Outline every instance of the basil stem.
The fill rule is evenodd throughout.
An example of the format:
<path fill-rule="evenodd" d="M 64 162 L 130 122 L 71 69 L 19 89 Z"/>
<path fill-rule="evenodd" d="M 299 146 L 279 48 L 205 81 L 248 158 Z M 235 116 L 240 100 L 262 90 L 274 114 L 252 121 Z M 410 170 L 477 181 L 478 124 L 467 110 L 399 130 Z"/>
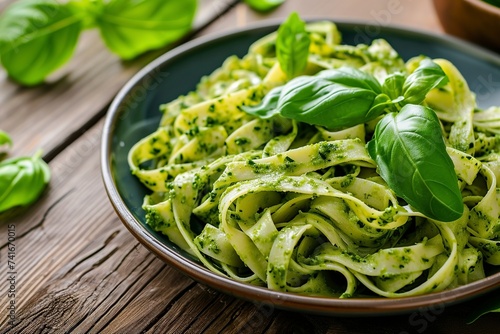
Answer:
<path fill-rule="evenodd" d="M 376 127 L 374 136 L 367 145 L 369 154 L 378 164 L 379 173 L 395 193 L 413 207 L 431 219 L 442 221 L 452 221 L 461 217 L 463 212 L 463 202 L 452 160 L 447 153 L 438 118 L 433 110 L 424 106 L 408 104 L 404 106 L 398 114 L 390 113 L 383 117 Z"/>
<path fill-rule="evenodd" d="M 48 166 L 41 158 L 41 152 L 37 152 L 31 157 L 24 157 L 8 159 L 0 163 L 0 212 L 19 206 L 26 206 L 36 201 L 46 187 L 50 179 L 50 171 Z"/>
<path fill-rule="evenodd" d="M 253 106 L 242 106 L 243 110 L 248 113 L 261 118 L 266 119 L 274 116 L 280 113 L 277 108 L 279 99 L 281 95 L 284 86 L 279 86 L 274 88 L 265 95 L 260 104 Z"/>
<path fill-rule="evenodd" d="M 281 24 L 279 28 L 276 43 L 276 55 L 281 68 L 288 78 L 292 78 L 302 73 L 307 64 L 309 52 L 310 38 L 306 30 L 305 23 L 300 18 L 298 14 L 295 12 L 288 17 L 286 21 Z"/>

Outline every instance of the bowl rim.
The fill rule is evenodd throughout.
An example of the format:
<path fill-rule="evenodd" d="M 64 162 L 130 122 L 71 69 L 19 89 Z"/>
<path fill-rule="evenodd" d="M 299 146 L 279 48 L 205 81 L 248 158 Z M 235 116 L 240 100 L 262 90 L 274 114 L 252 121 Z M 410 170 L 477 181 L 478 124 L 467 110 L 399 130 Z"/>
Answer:
<path fill-rule="evenodd" d="M 393 298 L 378 297 L 370 298 L 354 298 L 344 299 L 327 297 L 307 296 L 286 292 L 273 291 L 266 288 L 239 282 L 212 272 L 201 265 L 170 248 L 159 240 L 136 219 L 129 210 L 122 199 L 115 184 L 111 170 L 112 162 L 111 153 L 114 129 L 121 115 L 120 107 L 131 90 L 142 82 L 152 72 L 182 56 L 185 52 L 204 47 L 205 44 L 230 38 L 249 32 L 268 31 L 273 28 L 277 29 L 283 19 L 273 19 L 260 21 L 229 32 L 225 31 L 211 34 L 196 38 L 172 49 L 145 66 L 126 83 L 113 100 L 106 115 L 101 142 L 101 173 L 106 192 L 113 207 L 123 224 L 138 241 L 161 260 L 179 270 L 194 280 L 224 293 L 253 302 L 257 305 L 264 305 L 281 309 L 324 315 L 356 316 L 391 315 L 414 311 L 422 307 L 452 305 L 486 293 L 500 287 L 500 271 L 481 280 L 449 290 L 411 297 Z M 412 29 L 396 25 L 378 26 L 382 33 L 396 34 L 434 41 L 446 46 L 456 49 L 500 67 L 500 57 L 491 51 L 448 35 L 432 33 L 417 29 Z M 335 23 L 340 29 L 353 29 L 360 26 L 374 27 L 374 25 L 365 21 L 349 20 L 330 18 L 316 18 L 308 21 L 328 20 Z"/>

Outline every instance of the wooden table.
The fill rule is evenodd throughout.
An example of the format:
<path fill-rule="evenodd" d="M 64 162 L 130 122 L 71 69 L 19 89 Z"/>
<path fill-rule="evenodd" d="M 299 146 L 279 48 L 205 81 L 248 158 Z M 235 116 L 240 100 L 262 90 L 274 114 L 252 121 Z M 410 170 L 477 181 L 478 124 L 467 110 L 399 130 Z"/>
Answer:
<path fill-rule="evenodd" d="M 43 148 L 53 174 L 49 189 L 37 203 L 24 213 L 0 224 L 0 309 L 1 333 L 140 333 L 144 332 L 195 333 L 400 333 L 410 332 L 425 333 L 497 332 L 500 321 L 499 314 L 487 314 L 471 325 L 466 325 L 464 318 L 475 306 L 489 298 L 500 298 L 498 293 L 454 306 L 422 309 L 412 313 L 389 317 L 358 318 L 324 317 L 265 308 L 258 304 L 239 300 L 199 284 L 157 259 L 135 240 L 119 220 L 106 196 L 101 179 L 99 153 L 103 118 L 113 97 L 129 78 L 148 62 L 166 50 L 151 52 L 133 61 L 122 62 L 106 50 L 96 32 L 90 31 L 83 34 L 74 57 L 69 64 L 52 76 L 46 84 L 31 88 L 24 88 L 10 81 L 4 71 L 0 72 L 0 127 L 11 134 L 15 143 L 11 156 L 32 154 L 39 147 Z M 380 25 L 399 25 L 440 33 L 442 29 L 430 1 L 394 0 L 288 0 L 277 10 L 266 15 L 253 12 L 245 5 L 232 0 L 203 0 L 195 24 L 195 36 L 230 30 L 260 20 L 285 17 L 294 9 L 306 18 L 357 19 Z M 7 252 L 7 230 L 14 231 L 16 272 L 15 289 L 15 327 L 8 326 L 8 306 L 12 298 L 8 297 Z M 12 1 L 2 0 L 0 10 Z"/>

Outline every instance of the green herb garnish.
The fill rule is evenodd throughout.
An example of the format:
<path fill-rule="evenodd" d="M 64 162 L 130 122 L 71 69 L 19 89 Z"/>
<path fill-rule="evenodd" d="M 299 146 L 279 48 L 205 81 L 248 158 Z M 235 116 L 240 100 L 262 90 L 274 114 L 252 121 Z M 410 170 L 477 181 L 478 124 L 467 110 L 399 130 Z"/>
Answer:
<path fill-rule="evenodd" d="M 410 75 L 399 72 L 388 75 L 381 84 L 373 75 L 352 67 L 344 67 L 322 71 L 314 76 L 300 76 L 292 79 L 282 86 L 272 89 L 264 98 L 260 104 L 242 108 L 248 113 L 261 118 L 269 118 L 277 115 L 309 124 L 325 127 L 330 130 L 338 130 L 365 123 L 380 117 L 373 137 L 367 145 L 371 157 L 377 162 L 381 176 L 399 197 L 430 218 L 442 221 L 452 221 L 460 218 L 463 212 L 463 203 L 452 161 L 447 153 L 439 120 L 433 110 L 420 105 L 430 90 L 444 85 L 449 81 L 441 67 L 426 57 Z M 302 40 L 300 53 L 296 51 L 298 44 L 290 41 L 300 40 L 299 36 L 306 30 L 295 12 L 279 28 L 285 42 L 279 43 L 280 33 L 278 33 L 277 48 L 285 58 L 279 61 L 282 68 L 290 78 L 302 71 L 305 64 L 297 65 L 299 61 L 307 63 L 307 56 L 303 51 L 307 43 Z"/>
<path fill-rule="evenodd" d="M 131 59 L 146 51 L 158 48 L 175 41 L 189 31 L 196 10 L 197 0 L 178 0 L 71 0 L 65 3 L 54 0 L 21 0 L 8 7 L 0 18 L 0 62 L 13 79 L 25 85 L 34 85 L 40 83 L 50 74 L 69 60 L 73 53 L 81 31 L 88 28 L 97 27 L 107 47 L 123 59 Z"/>
<path fill-rule="evenodd" d="M 310 39 L 305 27 L 305 23 L 300 18 L 298 14 L 294 12 L 287 19 L 284 23 L 279 26 L 276 42 L 276 55 L 281 68 L 288 78 L 292 78 L 302 73 L 305 68 L 306 67 L 309 53 Z"/>
<path fill-rule="evenodd" d="M 452 160 L 447 153 L 445 144 L 442 136 L 440 123 L 434 111 L 424 106 L 408 104 L 403 107 L 399 113 L 391 113 L 382 118 L 376 127 L 374 136 L 367 146 L 370 155 L 377 163 L 380 174 L 394 192 L 419 211 L 430 218 L 442 221 L 452 221 L 461 217 L 463 212 L 463 202 Z"/>
<path fill-rule="evenodd" d="M 0 213 L 15 207 L 29 205 L 36 201 L 45 189 L 50 179 L 50 171 L 48 166 L 41 157 L 41 150 L 30 157 L 21 157 L 8 159 L 0 163 Z"/>

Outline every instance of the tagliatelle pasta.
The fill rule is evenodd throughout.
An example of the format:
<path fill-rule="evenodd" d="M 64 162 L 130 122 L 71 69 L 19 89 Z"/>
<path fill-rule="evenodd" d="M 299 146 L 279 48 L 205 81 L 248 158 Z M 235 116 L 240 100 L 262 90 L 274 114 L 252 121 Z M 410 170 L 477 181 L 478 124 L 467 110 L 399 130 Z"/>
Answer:
<path fill-rule="evenodd" d="M 202 79 L 196 90 L 162 106 L 163 117 L 157 130 L 141 140 L 129 151 L 130 170 L 152 191 L 143 202 L 147 224 L 213 271 L 239 281 L 264 286 L 270 289 L 310 295 L 349 297 L 374 294 L 386 297 L 412 296 L 448 289 L 485 278 L 485 266 L 500 265 L 500 195 L 496 180 L 500 176 L 499 133 L 500 107 L 480 110 L 461 73 L 446 59 L 434 59 L 450 79 L 446 86 L 433 89 L 422 102 L 435 110 L 441 122 L 448 153 L 455 168 L 464 204 L 464 213 L 460 219 L 450 222 L 440 222 L 428 218 L 408 205 L 391 190 L 377 172 L 377 165 L 367 152 L 366 141 L 372 136 L 377 120 L 333 132 L 321 126 L 314 126 L 277 116 L 266 119 L 257 118 L 245 112 L 242 107 L 259 104 L 269 91 L 286 83 L 287 79 L 276 59 L 274 45 L 276 34 L 271 34 L 254 43 L 243 58 L 229 57 L 219 69 Z M 419 57 L 404 62 L 385 40 L 376 40 L 370 45 L 342 45 L 336 26 L 330 22 L 318 22 L 306 25 L 311 41 L 309 58 L 304 74 L 314 74 L 326 69 L 350 66 L 374 75 L 381 83 L 390 73 L 399 72 L 407 75 L 414 70 Z M 392 171 L 404 175 L 405 169 Z"/>

